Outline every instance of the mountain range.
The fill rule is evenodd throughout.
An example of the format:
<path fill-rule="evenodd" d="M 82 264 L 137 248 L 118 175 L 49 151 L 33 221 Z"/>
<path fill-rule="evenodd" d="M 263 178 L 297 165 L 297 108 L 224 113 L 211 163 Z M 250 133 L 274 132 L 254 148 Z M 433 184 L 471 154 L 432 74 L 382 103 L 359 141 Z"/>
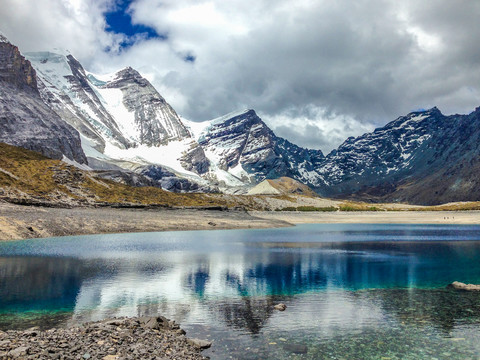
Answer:
<path fill-rule="evenodd" d="M 90 73 L 68 52 L 59 50 L 21 54 L 16 47 L 0 34 L 0 141 L 40 152 L 46 156 L 64 161 L 86 170 L 95 170 L 107 178 L 136 185 L 152 184 L 171 191 L 244 193 L 263 180 L 289 177 L 309 186 L 322 196 L 377 201 L 398 201 L 422 204 L 436 204 L 453 201 L 480 200 L 480 193 L 476 174 L 479 161 L 480 107 L 470 114 L 445 116 L 436 108 L 415 112 L 402 116 L 382 127 L 358 137 L 351 137 L 326 156 L 319 150 L 302 148 L 276 135 L 252 109 L 234 112 L 213 120 L 199 123 L 182 119 L 146 78 L 130 66 L 107 76 Z"/>

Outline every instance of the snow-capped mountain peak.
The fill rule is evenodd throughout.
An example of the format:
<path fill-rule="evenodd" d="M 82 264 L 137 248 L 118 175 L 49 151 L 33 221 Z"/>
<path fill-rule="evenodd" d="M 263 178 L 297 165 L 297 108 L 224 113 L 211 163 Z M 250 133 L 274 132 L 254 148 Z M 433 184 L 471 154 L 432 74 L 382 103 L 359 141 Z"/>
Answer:
<path fill-rule="evenodd" d="M 185 119 L 182 118 L 182 122 L 186 125 L 192 135 L 197 141 L 201 141 L 202 138 L 208 133 L 210 128 L 213 126 L 224 123 L 224 122 L 241 116 L 249 112 L 255 110 L 249 109 L 243 109 L 245 110 L 235 111 L 213 119 L 200 122 L 196 122 Z"/>
<path fill-rule="evenodd" d="M 181 119 L 149 81 L 133 68 L 127 67 L 111 74 L 102 75 L 86 72 L 79 61 L 66 51 L 59 50 L 30 53 L 24 58 L 15 46 L 0 34 L 0 115 L 8 121 L 0 122 L 0 141 L 40 151 L 47 156 L 62 159 L 65 155 L 69 162 L 92 168 L 137 172 L 173 191 L 202 191 L 210 189 L 245 187 L 263 180 L 288 176 L 311 186 L 323 196 L 358 196 L 363 199 L 404 200 L 425 203 L 479 199 L 478 174 L 480 167 L 480 107 L 468 115 L 443 115 L 436 107 L 423 111 L 415 111 L 361 136 L 349 139 L 325 157 L 321 151 L 301 148 L 278 136 L 250 109 L 233 112 L 209 121 L 198 123 Z"/>
<path fill-rule="evenodd" d="M 275 178 L 281 176 L 295 176 L 310 184 L 312 179 L 308 178 L 313 170 L 312 157 L 309 150 L 301 148 L 275 135 L 271 129 L 264 123 L 252 109 L 248 109 L 231 113 L 207 122 L 202 126 L 190 124 L 191 128 L 197 127 L 194 131 L 196 138 L 210 160 L 219 169 L 224 171 L 245 183 L 255 183 L 266 178 Z M 315 155 L 324 158 L 319 150 Z"/>

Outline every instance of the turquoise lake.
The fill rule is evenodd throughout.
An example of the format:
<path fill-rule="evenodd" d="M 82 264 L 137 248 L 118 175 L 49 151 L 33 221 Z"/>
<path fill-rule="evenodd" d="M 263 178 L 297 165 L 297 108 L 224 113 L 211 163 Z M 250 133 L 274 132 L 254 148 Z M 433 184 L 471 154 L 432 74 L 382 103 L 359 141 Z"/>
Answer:
<path fill-rule="evenodd" d="M 64 326 L 116 316 L 163 315 L 178 321 L 190 336 L 214 340 L 214 346 L 203 354 L 216 359 L 480 359 L 480 293 L 447 290 L 446 285 L 454 281 L 480 284 L 480 225 L 310 224 L 280 229 L 168 232 L 80 236 L 29 240 L 0 243 L 0 329 Z M 272 308 L 277 303 L 285 303 L 288 309 L 282 313 Z"/>

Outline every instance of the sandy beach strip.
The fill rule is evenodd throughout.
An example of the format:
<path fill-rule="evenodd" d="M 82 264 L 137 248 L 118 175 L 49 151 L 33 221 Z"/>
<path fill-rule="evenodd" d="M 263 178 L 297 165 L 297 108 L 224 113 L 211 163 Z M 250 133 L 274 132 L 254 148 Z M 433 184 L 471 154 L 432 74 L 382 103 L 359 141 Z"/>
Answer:
<path fill-rule="evenodd" d="M 284 211 L 253 211 L 249 213 L 254 216 L 266 219 L 283 221 L 294 224 L 317 223 L 336 223 L 395 224 L 480 224 L 480 211 L 393 211 L 341 212 L 306 212 Z"/>
<path fill-rule="evenodd" d="M 11 240 L 60 236 L 112 233 L 197 230 L 236 229 L 286 227 L 296 224 L 317 223 L 349 223 L 356 224 L 360 223 L 405 224 L 480 224 L 480 211 L 407 211 L 331 212 L 252 211 L 230 210 L 226 211 L 212 210 L 180 209 L 135 209 L 99 208 L 54 208 L 16 205 L 8 203 L 0 203 L 0 240 Z"/>

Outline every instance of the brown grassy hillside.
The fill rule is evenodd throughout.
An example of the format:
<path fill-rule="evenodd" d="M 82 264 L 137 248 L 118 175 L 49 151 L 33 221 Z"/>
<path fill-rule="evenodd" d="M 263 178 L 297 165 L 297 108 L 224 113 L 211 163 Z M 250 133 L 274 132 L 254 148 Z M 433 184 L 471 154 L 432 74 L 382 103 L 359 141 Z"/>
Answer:
<path fill-rule="evenodd" d="M 275 188 L 284 194 L 299 194 L 314 197 L 319 197 L 311 188 L 304 184 L 298 181 L 288 177 L 281 177 L 277 179 L 271 179 L 267 180 L 271 186 Z"/>
<path fill-rule="evenodd" d="M 232 202 L 217 195 L 199 194 L 183 194 L 171 193 L 155 187 L 132 187 L 108 180 L 96 178 L 92 172 L 80 170 L 61 161 L 49 159 L 35 152 L 5 144 L 0 142 L 0 198 L 6 201 L 34 204 L 69 206 L 74 205 L 107 205 L 111 204 L 138 205 L 185 206 L 203 207 L 214 206 L 235 206 Z"/>

